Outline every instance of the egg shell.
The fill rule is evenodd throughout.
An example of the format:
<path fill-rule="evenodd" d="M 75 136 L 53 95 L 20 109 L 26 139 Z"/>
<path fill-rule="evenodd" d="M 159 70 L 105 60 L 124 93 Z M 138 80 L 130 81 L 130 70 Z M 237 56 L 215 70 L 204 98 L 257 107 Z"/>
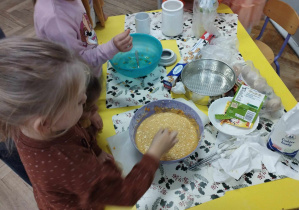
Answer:
<path fill-rule="evenodd" d="M 266 109 L 269 111 L 276 111 L 280 109 L 282 105 L 282 103 L 281 98 L 275 95 L 273 98 L 268 101 L 267 101 L 266 105 Z"/>
<path fill-rule="evenodd" d="M 268 86 L 267 82 L 266 81 L 263 77 L 260 77 L 256 79 L 253 81 L 253 88 L 259 91 L 260 92 L 264 91 Z"/>

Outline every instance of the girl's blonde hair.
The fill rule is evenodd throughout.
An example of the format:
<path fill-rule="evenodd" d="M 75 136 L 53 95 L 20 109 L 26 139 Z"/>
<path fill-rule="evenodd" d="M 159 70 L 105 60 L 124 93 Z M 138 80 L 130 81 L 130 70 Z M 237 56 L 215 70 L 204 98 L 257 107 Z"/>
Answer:
<path fill-rule="evenodd" d="M 25 126 L 28 121 L 34 117 L 43 117 L 54 124 L 65 111 L 73 108 L 77 103 L 79 92 L 85 90 L 86 81 L 90 71 L 88 66 L 76 55 L 65 48 L 57 44 L 33 38 L 19 38 L 7 38 L 0 41 L 0 138 L 3 140 L 14 138 L 18 134 L 20 126 Z"/>

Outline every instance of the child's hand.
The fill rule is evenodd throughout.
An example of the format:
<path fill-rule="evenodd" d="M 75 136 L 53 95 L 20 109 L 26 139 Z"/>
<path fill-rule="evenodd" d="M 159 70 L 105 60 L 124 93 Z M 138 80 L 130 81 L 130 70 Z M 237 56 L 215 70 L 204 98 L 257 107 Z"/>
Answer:
<path fill-rule="evenodd" d="M 98 112 L 96 112 L 92 115 L 91 115 L 90 119 L 91 123 L 98 131 L 102 130 L 103 126 L 103 122 L 101 117 L 100 116 Z"/>
<path fill-rule="evenodd" d="M 108 160 L 114 160 L 113 156 L 112 155 L 107 153 L 103 151 L 101 153 L 97 158 L 100 162 L 104 162 Z"/>
<path fill-rule="evenodd" d="M 117 35 L 113 38 L 114 45 L 116 46 L 119 51 L 124 52 L 130 51 L 132 48 L 132 37 L 130 35 L 130 31 L 128 28 L 127 30 Z"/>
<path fill-rule="evenodd" d="M 163 154 L 170 150 L 178 141 L 177 136 L 177 132 L 175 131 L 170 131 L 167 129 L 160 129 L 155 136 L 149 149 L 148 148 L 147 154 L 149 154 L 159 159 L 161 158 Z"/>

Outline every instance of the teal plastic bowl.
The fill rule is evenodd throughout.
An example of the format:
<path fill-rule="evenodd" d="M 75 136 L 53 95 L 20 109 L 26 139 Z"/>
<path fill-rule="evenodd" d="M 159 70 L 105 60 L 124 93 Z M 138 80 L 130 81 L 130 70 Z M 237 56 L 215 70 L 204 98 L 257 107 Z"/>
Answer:
<path fill-rule="evenodd" d="M 160 41 L 151 35 L 136 33 L 131 35 L 133 39 L 133 48 L 128 52 L 120 52 L 115 55 L 110 61 L 111 64 L 116 71 L 121 74 L 128 77 L 135 78 L 145 76 L 152 72 L 157 66 L 160 60 L 162 53 L 162 46 Z M 135 54 L 136 50 L 138 52 L 139 64 L 139 68 L 137 67 L 137 63 Z"/>

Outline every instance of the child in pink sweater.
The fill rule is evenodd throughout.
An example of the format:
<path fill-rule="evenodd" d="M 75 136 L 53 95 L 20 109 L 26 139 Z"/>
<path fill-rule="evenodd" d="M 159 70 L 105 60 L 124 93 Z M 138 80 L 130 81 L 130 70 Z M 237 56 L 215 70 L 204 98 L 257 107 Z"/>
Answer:
<path fill-rule="evenodd" d="M 35 30 L 38 37 L 62 44 L 80 54 L 84 60 L 94 68 L 93 73 L 95 76 L 100 77 L 102 66 L 106 61 L 112 59 L 114 55 L 120 51 L 125 52 L 131 50 L 132 46 L 132 40 L 129 30 L 117 35 L 112 40 L 99 46 L 96 34 L 89 20 L 81 0 L 37 0 L 34 9 L 34 20 Z"/>

